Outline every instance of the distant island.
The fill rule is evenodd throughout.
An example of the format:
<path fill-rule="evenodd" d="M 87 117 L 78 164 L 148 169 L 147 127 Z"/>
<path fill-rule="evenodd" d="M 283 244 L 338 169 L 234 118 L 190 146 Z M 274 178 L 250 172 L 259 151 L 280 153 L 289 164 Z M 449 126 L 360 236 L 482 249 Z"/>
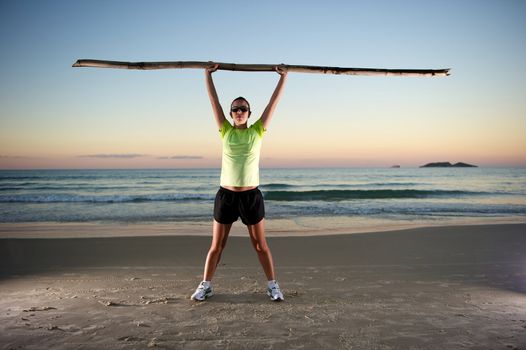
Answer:
<path fill-rule="evenodd" d="M 449 163 L 451 162 L 435 162 L 433 163 L 429 163 L 422 166 L 420 166 L 420 168 L 427 167 L 478 167 L 478 166 L 460 162 L 453 164 Z"/>

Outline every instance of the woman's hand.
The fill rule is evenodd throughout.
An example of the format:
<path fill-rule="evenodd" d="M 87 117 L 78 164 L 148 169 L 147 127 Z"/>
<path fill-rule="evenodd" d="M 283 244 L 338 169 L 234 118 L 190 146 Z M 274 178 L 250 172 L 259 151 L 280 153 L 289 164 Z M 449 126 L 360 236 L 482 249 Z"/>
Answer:
<path fill-rule="evenodd" d="M 207 67 L 206 69 L 206 73 L 210 74 L 214 72 L 218 69 L 219 65 L 219 64 L 211 62 L 211 66 Z"/>
<path fill-rule="evenodd" d="M 288 73 L 281 65 L 278 65 L 274 67 L 274 70 L 283 77 L 286 77 Z"/>

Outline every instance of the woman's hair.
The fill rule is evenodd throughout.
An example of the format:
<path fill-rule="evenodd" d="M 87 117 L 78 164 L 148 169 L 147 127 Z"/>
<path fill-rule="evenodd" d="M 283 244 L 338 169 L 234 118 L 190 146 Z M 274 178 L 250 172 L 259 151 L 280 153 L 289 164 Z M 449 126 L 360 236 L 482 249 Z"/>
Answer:
<path fill-rule="evenodd" d="M 248 109 L 249 115 L 250 117 L 251 111 L 250 104 L 244 97 L 240 96 L 236 98 L 232 101 L 231 106 L 232 108 L 233 103 L 238 100 L 242 100 L 242 101 L 246 102 L 247 106 L 248 104 Z"/>

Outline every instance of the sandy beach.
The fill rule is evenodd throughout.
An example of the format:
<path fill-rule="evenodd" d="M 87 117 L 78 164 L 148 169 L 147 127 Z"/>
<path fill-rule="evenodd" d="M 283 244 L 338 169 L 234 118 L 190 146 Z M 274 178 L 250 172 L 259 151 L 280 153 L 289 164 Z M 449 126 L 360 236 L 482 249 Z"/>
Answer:
<path fill-rule="evenodd" d="M 206 302 L 197 303 L 188 299 L 201 278 L 203 262 L 211 238 L 203 236 L 156 236 L 146 231 L 142 236 L 125 237 L 53 238 L 0 238 L 0 344 L 3 349 L 138 349 L 146 348 L 177 349 L 526 349 L 526 224 L 499 224 L 420 228 L 385 232 L 298 237 L 269 237 L 269 243 L 276 263 L 278 279 L 286 297 L 284 302 L 272 303 L 265 294 L 265 278 L 247 237 L 234 236 L 230 238 L 213 282 L 216 294 Z"/>

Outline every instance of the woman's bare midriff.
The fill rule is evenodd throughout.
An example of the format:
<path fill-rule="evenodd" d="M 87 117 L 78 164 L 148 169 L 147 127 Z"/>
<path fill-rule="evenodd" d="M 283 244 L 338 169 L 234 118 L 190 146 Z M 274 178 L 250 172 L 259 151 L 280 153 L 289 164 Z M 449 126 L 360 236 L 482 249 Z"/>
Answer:
<path fill-rule="evenodd" d="M 241 187 L 231 186 L 222 186 L 223 188 L 236 192 L 240 192 L 250 190 L 257 188 L 257 186 L 245 186 Z"/>

